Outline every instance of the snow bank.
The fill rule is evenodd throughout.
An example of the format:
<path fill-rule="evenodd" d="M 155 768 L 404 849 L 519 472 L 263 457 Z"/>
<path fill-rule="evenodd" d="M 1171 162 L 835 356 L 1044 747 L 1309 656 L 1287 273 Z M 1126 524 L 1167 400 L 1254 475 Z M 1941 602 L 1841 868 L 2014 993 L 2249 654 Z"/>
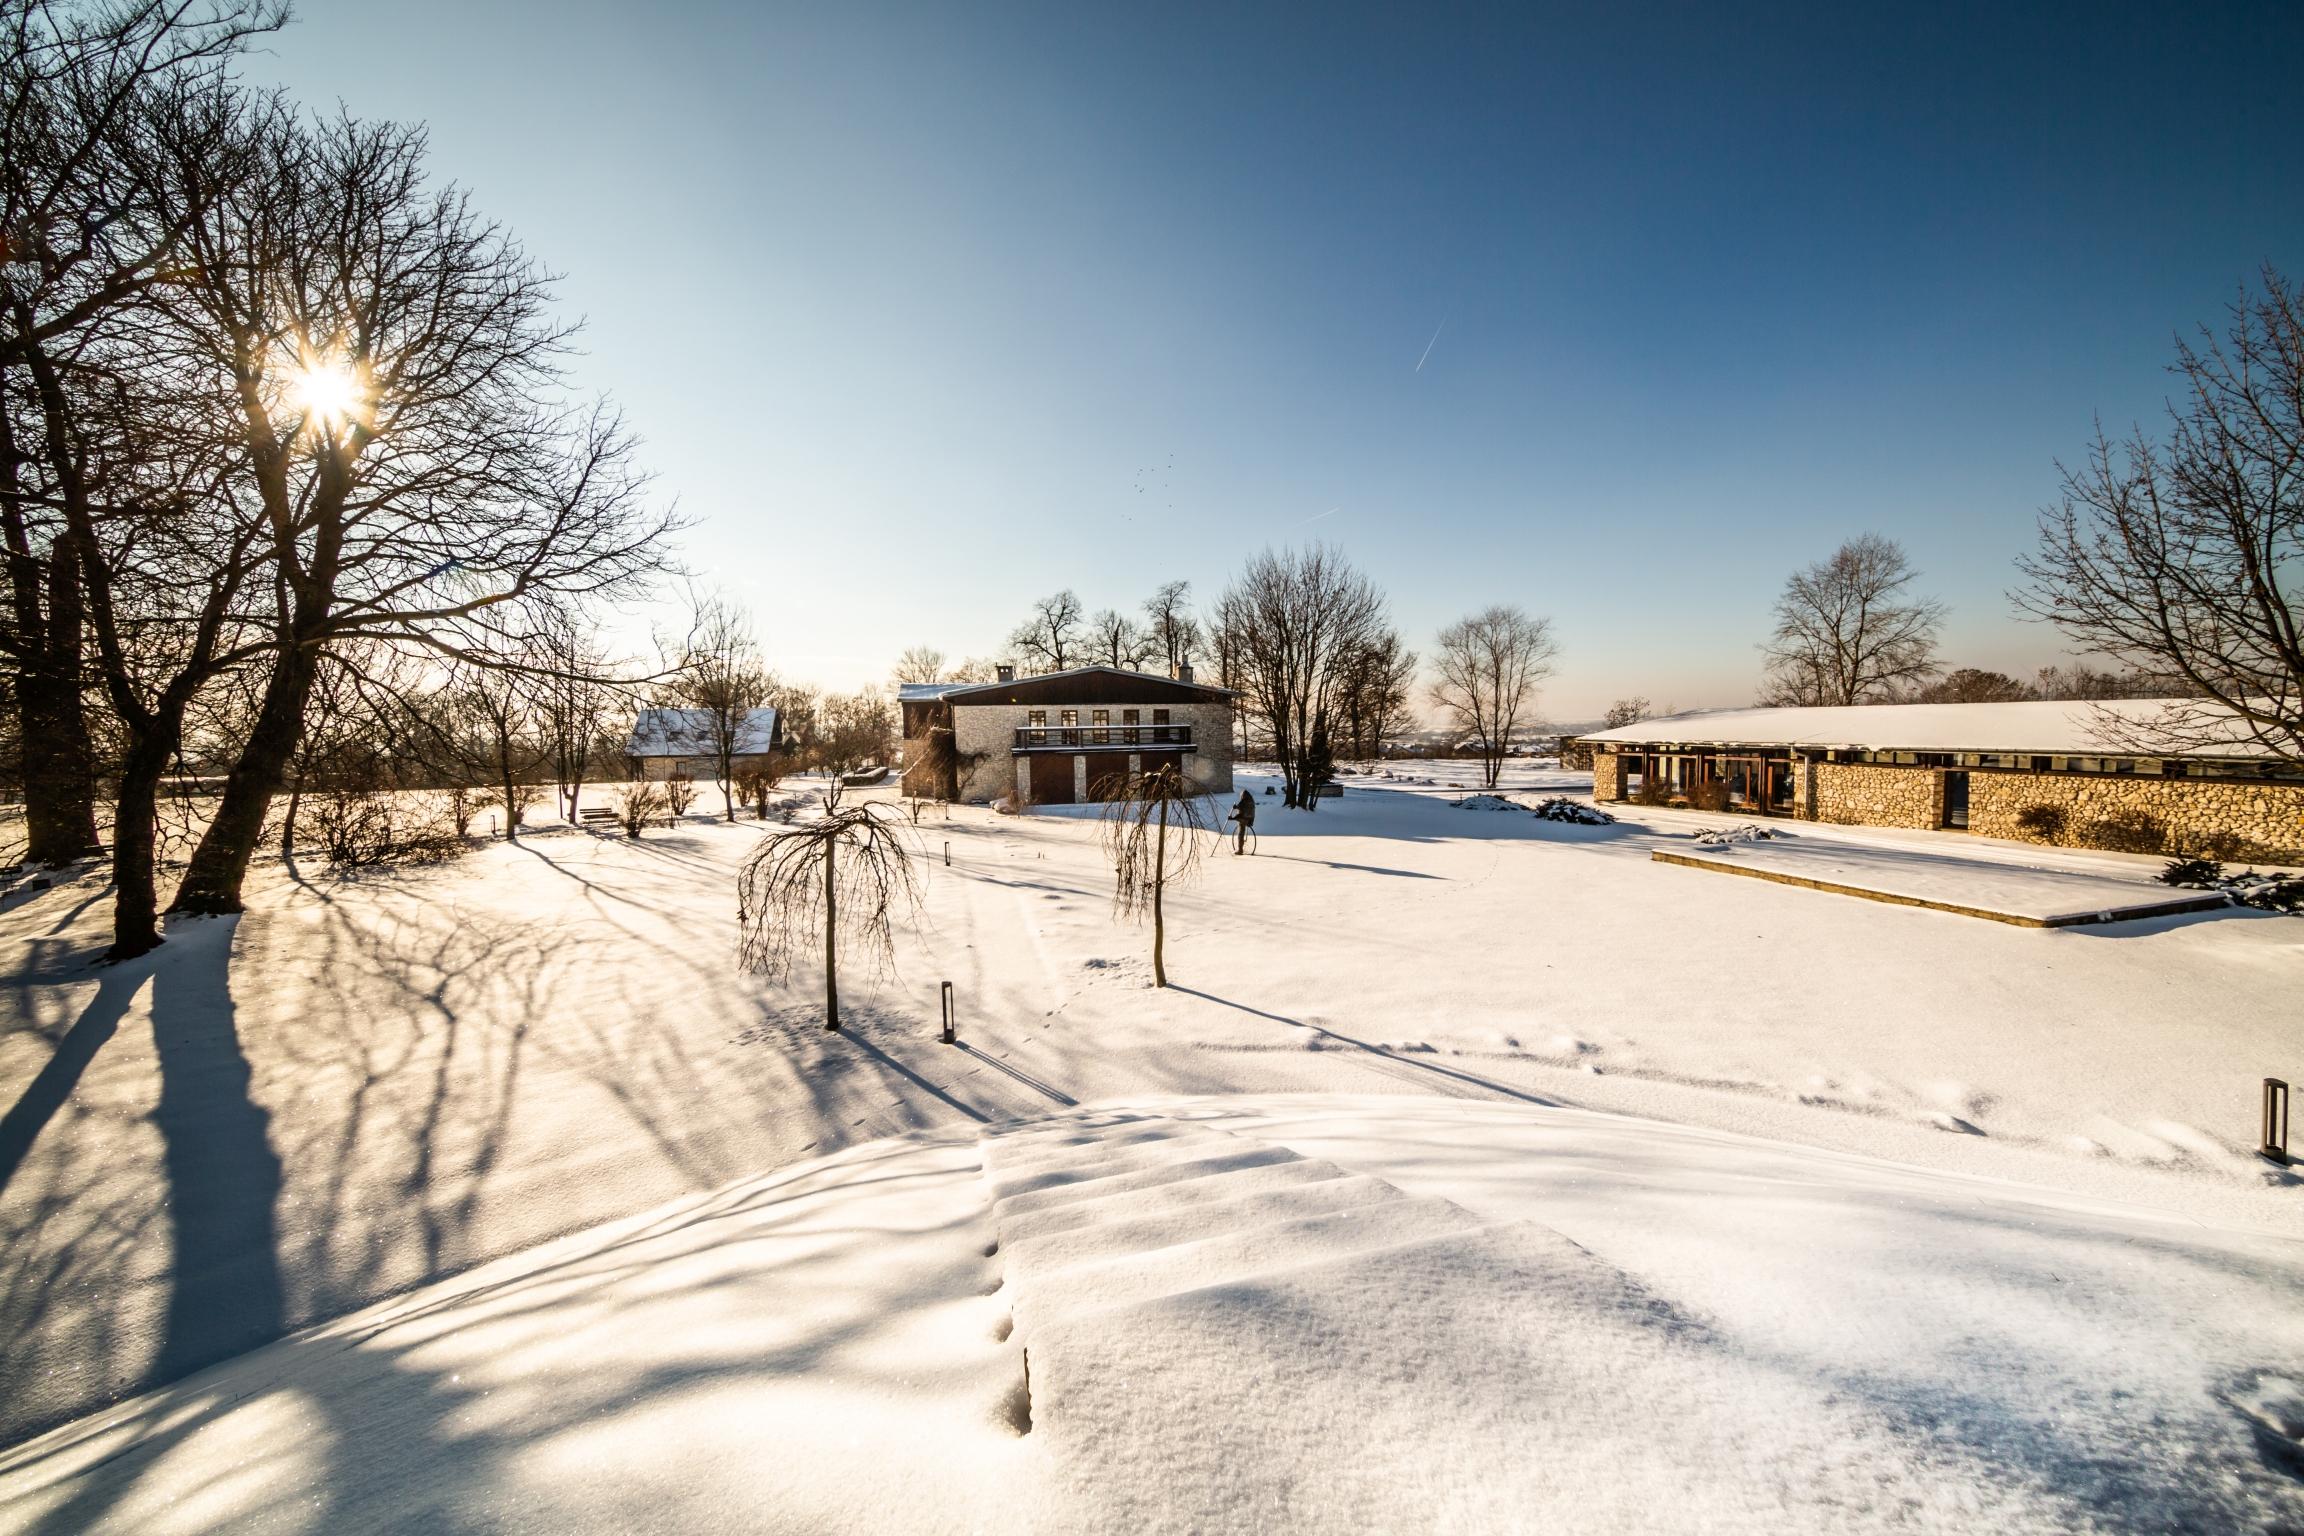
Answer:
<path fill-rule="evenodd" d="M 0 1455 L 0 1528 L 36 1532 L 488 1530 L 493 1533 L 1006 1531 L 1080 1533 L 1582 1530 L 1635 1532 L 2228 1530 L 2293 1528 L 2304 1516 L 2296 1361 L 2304 1360 L 2304 1251 L 2297 1244 L 1986 1181 L 1588 1112 L 1413 1096 L 1161 1097 L 868 1145 L 544 1246 L 308 1332 Z"/>

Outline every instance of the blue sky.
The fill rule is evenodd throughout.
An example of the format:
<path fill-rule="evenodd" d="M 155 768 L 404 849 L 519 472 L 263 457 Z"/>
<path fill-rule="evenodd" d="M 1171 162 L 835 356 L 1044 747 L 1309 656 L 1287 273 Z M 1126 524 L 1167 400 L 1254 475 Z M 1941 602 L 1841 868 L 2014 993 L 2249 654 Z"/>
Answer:
<path fill-rule="evenodd" d="M 991 655 L 1034 597 L 1070 585 L 1092 606 L 1131 605 L 1172 577 L 1211 597 L 1247 551 L 1318 537 L 1337 543 L 1383 585 L 1413 647 L 1461 612 L 1505 600 L 1553 617 L 1563 648 L 1546 712 L 1582 719 L 1623 693 L 1687 707 L 1749 701 L 1771 601 L 1786 572 L 1868 528 L 1901 539 L 1952 612 L 1947 657 L 2023 673 L 2062 654 L 2054 636 L 2009 617 L 2011 563 L 2098 413 L 2114 429 L 2160 412 L 2174 332 L 2214 319 L 2264 261 L 2303 276 L 2304 6 L 1668 8 L 875 5 L 782 6 L 312 0 L 250 73 L 363 115 L 427 120 L 438 163 L 564 276 L 563 304 L 588 320 L 579 380 L 625 406 L 664 492 L 690 517 L 689 563 L 751 605 L 774 663 L 838 688 L 881 679 L 907 643 Z"/>

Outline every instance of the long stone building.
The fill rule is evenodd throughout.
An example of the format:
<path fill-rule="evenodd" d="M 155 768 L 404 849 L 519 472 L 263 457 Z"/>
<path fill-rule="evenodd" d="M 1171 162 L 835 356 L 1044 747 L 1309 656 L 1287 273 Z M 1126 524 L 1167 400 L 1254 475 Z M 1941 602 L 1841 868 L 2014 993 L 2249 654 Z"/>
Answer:
<path fill-rule="evenodd" d="M 904 745 L 904 793 L 978 803 L 1008 797 L 1036 804 L 1080 803 L 1106 798 L 1108 787 L 1130 775 L 1169 764 L 1207 793 L 1224 794 L 1232 789 L 1233 691 L 1194 682 L 1187 666 L 1176 679 L 1102 665 L 1020 678 L 1005 664 L 989 684 L 905 683 L 899 689 Z"/>
<path fill-rule="evenodd" d="M 2141 700 L 1754 709 L 1700 712 L 1644 721 L 1580 738 L 1593 749 L 1595 800 L 1697 805 L 1820 822 L 1963 831 L 1992 837 L 2150 853 L 2201 853 L 2229 860 L 2304 861 L 2304 767 L 2273 755 L 2236 724 L 2220 732 L 2204 706 L 2186 701 Z M 2203 733 L 2219 739 L 2211 749 L 2199 745 Z"/>

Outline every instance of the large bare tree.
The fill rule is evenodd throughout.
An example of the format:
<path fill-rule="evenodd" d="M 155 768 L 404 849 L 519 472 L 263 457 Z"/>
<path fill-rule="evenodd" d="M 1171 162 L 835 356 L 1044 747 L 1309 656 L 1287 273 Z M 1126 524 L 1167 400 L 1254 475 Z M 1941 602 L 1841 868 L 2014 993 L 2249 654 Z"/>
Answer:
<path fill-rule="evenodd" d="M 1539 686 L 1550 675 L 1557 648 L 1547 619 L 1530 615 L 1517 605 L 1495 605 L 1450 624 L 1438 636 L 1432 696 L 1457 731 L 1467 734 L 1477 744 L 1486 787 L 1495 789 L 1517 733 L 1526 724 Z"/>
<path fill-rule="evenodd" d="M 24 780 L 30 858 L 47 864 L 77 857 L 96 837 L 95 756 L 83 702 L 88 635 L 81 538 L 67 529 L 60 487 L 47 479 L 58 435 L 77 454 L 84 438 L 80 423 L 55 418 L 92 351 L 117 334 L 119 316 L 176 273 L 185 227 L 203 212 L 206 194 L 231 174 L 228 153 L 190 179 L 177 173 L 217 145 L 211 132 L 219 104 L 232 102 L 231 64 L 252 38 L 281 25 L 286 8 L 273 0 L 65 5 L 35 0 L 0 0 L 0 398 L 0 552 L 4 552 L 9 599 L 0 627 Z M 82 462 L 82 479 L 118 472 L 116 443 L 101 464 Z M 31 377 L 38 364 L 51 376 L 45 386 Z"/>
<path fill-rule="evenodd" d="M 548 277 L 457 188 L 428 183 L 421 130 L 341 118 L 312 123 L 276 114 L 262 125 L 263 170 L 185 232 L 185 278 L 164 291 L 179 323 L 207 340 L 209 366 L 233 384 L 234 432 L 248 459 L 247 489 L 266 515 L 273 602 L 270 673 L 217 809 L 174 898 L 178 911 L 237 911 L 249 857 L 299 736 L 321 652 L 346 638 L 391 639 L 470 665 L 534 655 L 545 614 L 642 584 L 662 563 L 667 516 L 650 510 L 628 435 L 605 407 L 561 404 L 568 327 L 550 318 Z"/>
<path fill-rule="evenodd" d="M 2197 696 L 2164 711 L 2152 734 L 2199 747 L 2230 747 L 2238 735 L 2290 763 L 2304 762 L 2304 398 L 2304 298 L 2291 281 L 2267 266 L 2258 292 L 2238 296 L 2221 335 L 2204 326 L 2196 343 L 2179 340 L 2172 370 L 2184 386 L 2159 440 L 2137 429 L 2117 445 L 2099 431 L 2083 462 L 2065 468 L 2062 500 L 2041 517 L 2038 548 L 2018 564 L 2029 582 L 2015 600 L 2087 651 L 2173 681 L 2174 691 Z"/>
<path fill-rule="evenodd" d="M 1251 559 L 1220 600 L 1217 623 L 1222 639 L 1225 684 L 1241 691 L 1246 709 L 1268 734 L 1283 777 L 1284 803 L 1295 808 L 1307 803 L 1301 760 L 1315 720 L 1330 709 L 1343 677 L 1345 663 L 1383 629 L 1384 603 L 1375 586 L 1337 550 L 1316 543 L 1303 550 L 1266 551 Z"/>
<path fill-rule="evenodd" d="M 1882 535 L 1867 533 L 1846 541 L 1829 559 L 1794 572 L 1776 602 L 1774 633 L 1765 647 L 1767 670 L 1762 702 L 1778 705 L 1849 705 L 1884 702 L 1899 689 L 1923 681 L 1937 672 L 1936 639 L 1947 609 L 1940 603 L 1908 592 L 1918 574 L 1899 545 Z"/>

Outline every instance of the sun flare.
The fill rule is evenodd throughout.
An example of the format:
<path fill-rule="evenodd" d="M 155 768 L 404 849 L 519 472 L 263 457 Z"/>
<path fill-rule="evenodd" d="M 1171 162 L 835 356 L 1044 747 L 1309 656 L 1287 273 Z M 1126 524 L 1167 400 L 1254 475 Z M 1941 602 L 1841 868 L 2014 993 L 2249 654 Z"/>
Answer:
<path fill-rule="evenodd" d="M 350 363 L 335 356 L 313 355 L 300 359 L 290 380 L 290 399 L 307 421 L 332 429 L 354 419 L 361 413 L 365 392 L 358 373 Z"/>

